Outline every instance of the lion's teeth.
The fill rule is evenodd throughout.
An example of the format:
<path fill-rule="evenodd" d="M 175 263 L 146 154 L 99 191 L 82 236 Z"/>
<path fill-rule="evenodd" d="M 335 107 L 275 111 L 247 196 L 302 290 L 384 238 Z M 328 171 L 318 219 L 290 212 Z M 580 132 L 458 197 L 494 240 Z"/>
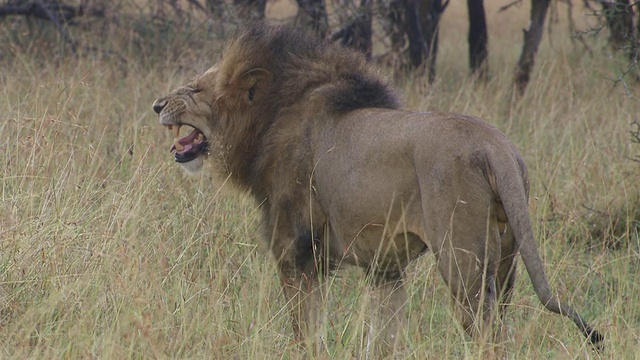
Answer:
<path fill-rule="evenodd" d="M 198 133 L 198 134 L 194 142 L 195 144 L 199 144 L 203 142 L 204 140 L 204 135 L 202 133 Z"/>
<path fill-rule="evenodd" d="M 171 125 L 169 128 L 174 132 L 174 145 L 175 149 L 179 152 L 183 150 L 185 148 L 184 147 L 179 141 L 180 125 L 176 125 L 174 129 Z"/>
<path fill-rule="evenodd" d="M 183 150 L 184 148 L 185 147 L 181 144 L 180 143 L 177 138 L 174 141 L 174 145 L 176 150 L 179 152 Z"/>
<path fill-rule="evenodd" d="M 184 148 L 182 144 L 180 144 L 179 139 L 180 125 L 176 125 L 174 129 L 170 128 L 171 129 L 173 130 L 174 134 L 174 146 L 177 151 L 182 151 Z"/>

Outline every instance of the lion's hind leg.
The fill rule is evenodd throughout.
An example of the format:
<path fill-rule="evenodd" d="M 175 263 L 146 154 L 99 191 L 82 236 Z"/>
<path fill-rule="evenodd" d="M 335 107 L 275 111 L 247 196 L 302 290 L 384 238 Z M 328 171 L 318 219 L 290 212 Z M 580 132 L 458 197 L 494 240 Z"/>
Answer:
<path fill-rule="evenodd" d="M 465 199 L 452 203 L 434 200 L 430 202 L 431 206 L 426 215 L 427 237 L 431 242 L 441 275 L 449 287 L 455 309 L 464 329 L 479 345 L 483 353 L 501 353 L 500 343 L 502 342 L 498 316 L 498 302 L 503 285 L 499 272 L 500 261 L 502 256 L 499 230 L 495 213 L 490 199 L 485 202 L 478 199 Z"/>
<path fill-rule="evenodd" d="M 447 259 L 443 258 L 441 254 L 438 264 L 441 273 L 449 287 L 455 308 L 464 329 L 479 344 L 487 344 L 499 341 L 499 327 L 496 322 L 498 298 L 497 281 L 497 270 L 494 264 L 484 267 L 482 263 L 483 259 L 463 250 L 452 250 L 446 253 Z"/>
<path fill-rule="evenodd" d="M 504 325 L 504 317 L 506 312 L 506 308 L 511 301 L 516 277 L 516 253 L 515 241 L 512 229 L 505 223 L 499 223 L 499 227 L 501 243 L 501 257 L 498 269 L 497 286 L 497 291 L 499 303 L 499 325 L 502 329 Z"/>

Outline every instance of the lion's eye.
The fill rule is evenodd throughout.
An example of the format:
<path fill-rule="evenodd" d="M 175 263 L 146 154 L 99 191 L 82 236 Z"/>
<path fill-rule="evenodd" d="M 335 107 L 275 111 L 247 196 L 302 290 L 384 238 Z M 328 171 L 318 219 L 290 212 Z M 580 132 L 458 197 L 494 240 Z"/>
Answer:
<path fill-rule="evenodd" d="M 202 91 L 202 89 L 200 88 L 192 88 L 191 91 L 193 93 L 198 93 Z"/>

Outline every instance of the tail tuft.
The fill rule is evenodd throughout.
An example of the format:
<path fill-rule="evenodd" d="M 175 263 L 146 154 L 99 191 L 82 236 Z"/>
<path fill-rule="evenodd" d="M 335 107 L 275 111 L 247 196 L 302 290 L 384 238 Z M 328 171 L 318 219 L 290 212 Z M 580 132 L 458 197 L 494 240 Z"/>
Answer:
<path fill-rule="evenodd" d="M 593 329 L 589 327 L 589 328 L 586 329 L 585 334 L 592 346 L 594 346 L 597 350 L 601 351 L 603 350 L 603 346 L 602 342 L 604 341 L 604 335 Z"/>

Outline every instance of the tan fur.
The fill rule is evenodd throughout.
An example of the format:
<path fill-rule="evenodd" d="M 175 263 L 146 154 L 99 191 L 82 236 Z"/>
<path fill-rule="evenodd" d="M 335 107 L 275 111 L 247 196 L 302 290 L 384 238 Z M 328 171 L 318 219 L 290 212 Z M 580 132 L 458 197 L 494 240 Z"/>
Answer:
<path fill-rule="evenodd" d="M 154 106 L 163 125 L 182 123 L 191 125 L 204 132 L 219 170 L 237 186 L 251 193 L 263 209 L 265 237 L 277 262 L 284 292 L 291 310 L 295 334 L 301 338 L 313 334 L 321 322 L 317 312 L 321 289 L 318 275 L 348 264 L 365 268 L 380 304 L 378 324 L 385 324 L 383 346 L 394 347 L 397 330 L 402 326 L 402 306 L 407 300 L 402 284 L 402 273 L 407 264 L 429 249 L 437 258 L 439 271 L 449 286 L 466 331 L 481 342 L 500 340 L 500 319 L 495 319 L 496 307 L 509 301 L 513 285 L 516 252 L 520 251 L 536 292 L 547 309 L 570 317 L 594 344 L 603 339 L 585 323 L 573 309 L 559 301 L 549 288 L 529 220 L 527 169 L 517 149 L 500 131 L 476 118 L 457 114 L 400 110 L 394 92 L 359 54 L 308 37 L 296 29 L 259 24 L 230 40 L 219 63 L 190 83 L 157 100 Z M 201 167 L 203 155 L 187 166 L 194 170 Z"/>

